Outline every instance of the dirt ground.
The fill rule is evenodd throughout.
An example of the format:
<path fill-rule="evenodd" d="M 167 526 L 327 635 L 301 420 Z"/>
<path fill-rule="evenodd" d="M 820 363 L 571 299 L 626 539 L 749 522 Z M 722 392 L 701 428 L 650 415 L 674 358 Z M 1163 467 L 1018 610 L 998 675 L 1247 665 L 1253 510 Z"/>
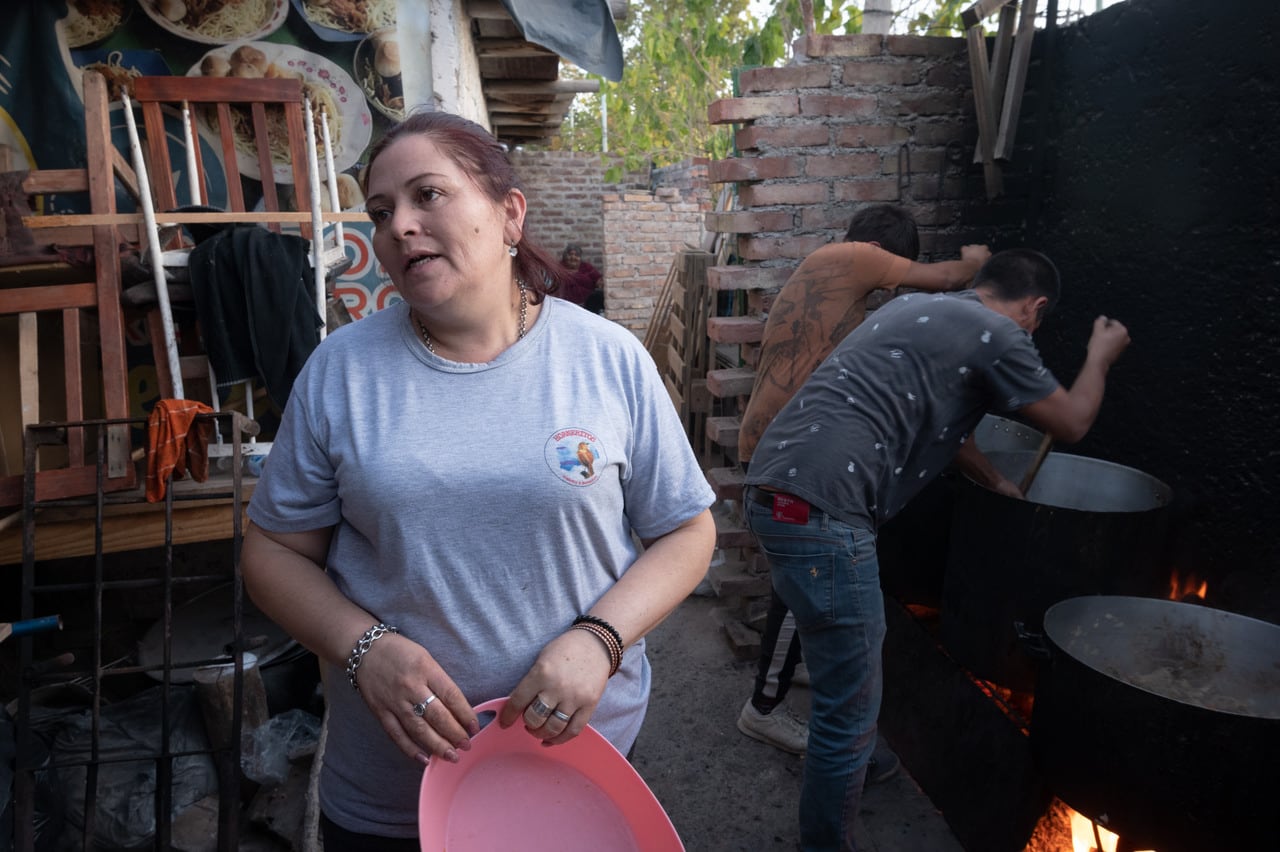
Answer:
<path fill-rule="evenodd" d="M 785 753 L 742 735 L 736 728 L 736 718 L 752 689 L 754 662 L 736 660 L 712 613 L 718 599 L 692 596 L 650 635 L 648 651 L 653 669 L 653 688 L 648 716 L 635 747 L 633 762 L 662 804 L 690 852 L 757 852 L 798 848 L 797 809 L 803 758 Z M 942 817 L 904 768 L 898 775 L 865 791 L 857 836 L 859 849 L 869 852 L 961 852 L 962 848 Z M 796 688 L 788 699 L 797 715 L 808 716 L 808 689 Z"/>

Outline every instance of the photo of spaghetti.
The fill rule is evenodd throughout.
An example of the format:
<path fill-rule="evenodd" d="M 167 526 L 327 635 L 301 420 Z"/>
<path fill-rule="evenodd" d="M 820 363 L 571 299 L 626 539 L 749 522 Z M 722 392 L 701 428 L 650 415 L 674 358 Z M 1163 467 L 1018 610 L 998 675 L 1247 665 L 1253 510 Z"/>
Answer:
<path fill-rule="evenodd" d="M 372 117 L 354 82 L 348 74 L 327 59 L 288 44 L 265 42 L 248 42 L 212 50 L 188 71 L 188 76 L 219 76 L 273 78 L 293 77 L 302 81 L 305 96 L 311 101 L 318 149 L 321 143 L 320 116 L 322 112 L 327 117 L 335 167 L 339 172 L 354 165 L 370 141 L 372 130 Z M 239 170 L 245 177 L 260 178 L 251 119 L 247 109 L 232 107 L 232 118 Z M 276 182 L 291 183 L 293 178 L 283 109 L 268 110 L 269 143 Z M 212 133 L 217 135 L 217 119 L 212 109 L 197 112 L 198 121 Z"/>
<path fill-rule="evenodd" d="M 60 22 L 69 48 L 73 49 L 83 47 L 104 40 L 116 30 L 123 21 L 125 13 L 125 0 L 67 0 L 68 15 Z"/>
<path fill-rule="evenodd" d="M 395 28 L 384 28 L 374 32 L 359 44 L 355 52 L 353 66 L 360 85 L 373 106 L 380 112 L 395 121 L 403 120 L 405 113 L 405 104 L 398 43 Z"/>
<path fill-rule="evenodd" d="M 138 0 L 139 4 L 150 18 L 164 29 L 183 38 L 200 43 L 221 45 L 243 40 L 262 38 L 278 29 L 285 21 L 288 11 L 287 0 Z"/>
<path fill-rule="evenodd" d="M 396 23 L 396 0 L 300 0 L 300 7 L 304 15 L 312 24 L 347 33 L 365 34 L 381 28 L 392 26 Z"/>
<path fill-rule="evenodd" d="M 143 73 L 136 66 L 126 66 L 123 61 L 123 52 L 114 50 L 105 61 L 94 62 L 81 66 L 86 70 L 96 71 L 104 76 L 108 85 L 109 101 L 120 101 L 122 92 L 132 92 L 131 86 L 134 79 Z"/>

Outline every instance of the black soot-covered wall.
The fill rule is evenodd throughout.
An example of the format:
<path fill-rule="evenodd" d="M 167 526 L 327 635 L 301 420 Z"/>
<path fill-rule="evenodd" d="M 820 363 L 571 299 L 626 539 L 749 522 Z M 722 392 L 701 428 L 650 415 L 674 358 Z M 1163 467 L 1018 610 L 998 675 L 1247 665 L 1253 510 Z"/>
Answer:
<path fill-rule="evenodd" d="M 1247 0 L 1194 4 L 1176 0 L 1130 0 L 1065 27 L 1038 33 L 1016 155 L 1006 167 L 1011 189 L 1026 193 L 1025 205 L 1005 199 L 972 210 L 988 222 L 1005 215 L 999 249 L 1022 243 L 1044 251 L 1059 265 L 1065 287 L 1060 307 L 1037 334 L 1037 344 L 1061 381 L 1069 386 L 1082 360 L 1094 316 L 1102 314 L 1122 320 L 1131 332 L 1132 344 L 1110 373 L 1104 406 L 1093 431 L 1081 444 L 1064 450 L 1129 465 L 1163 480 L 1174 489 L 1173 529 L 1167 545 L 1170 569 L 1207 581 L 1209 605 L 1280 623 L 1280 263 L 1280 4 Z"/>

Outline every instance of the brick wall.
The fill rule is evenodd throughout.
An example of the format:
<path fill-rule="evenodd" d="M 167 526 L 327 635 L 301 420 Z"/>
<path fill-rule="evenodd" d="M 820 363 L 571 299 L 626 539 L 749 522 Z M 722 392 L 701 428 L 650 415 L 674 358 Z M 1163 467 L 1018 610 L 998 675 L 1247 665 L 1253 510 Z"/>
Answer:
<path fill-rule="evenodd" d="M 608 275 L 603 251 L 604 239 L 601 201 L 604 192 L 603 171 L 599 155 L 573 152 L 535 152 L 516 150 L 511 153 L 511 160 L 526 187 L 529 206 L 526 222 L 530 237 L 557 256 L 569 242 L 581 245 L 584 259 Z"/>
<path fill-rule="evenodd" d="M 976 135 L 963 39 L 858 34 L 849 36 L 815 36 L 798 40 L 792 66 L 751 69 L 740 74 L 740 97 L 718 101 L 708 109 L 711 122 L 739 124 L 735 138 L 739 156 L 709 164 L 711 182 L 736 182 L 739 208 L 732 213 L 713 213 L 707 218 L 710 229 L 736 235 L 738 254 L 749 270 L 733 269 L 734 286 L 756 289 L 747 303 L 758 312 L 801 258 L 824 244 L 841 239 L 851 214 L 861 205 L 880 202 L 900 204 L 916 217 L 921 233 L 921 261 L 957 258 L 960 246 L 979 237 L 961 225 L 966 193 L 975 173 L 971 165 Z"/>
<path fill-rule="evenodd" d="M 529 209 L 526 221 L 531 237 L 558 255 L 568 241 L 582 245 L 584 258 L 603 272 L 606 298 L 606 315 L 644 337 L 655 303 L 677 251 L 687 243 L 700 247 L 704 240 L 704 217 L 710 206 L 706 162 L 692 161 L 651 171 L 647 168 L 624 175 L 621 184 L 604 183 L 607 165 L 598 154 L 566 152 L 532 152 L 516 150 L 510 156 L 528 191 Z"/>
<path fill-rule="evenodd" d="M 659 188 L 653 193 L 634 191 L 613 193 L 602 199 L 607 264 L 606 315 L 630 329 L 640 337 L 645 335 L 655 305 L 677 252 L 687 244 L 701 248 L 705 239 L 704 219 L 709 208 L 709 197 L 705 186 L 694 186 L 685 192 L 674 186 Z"/>

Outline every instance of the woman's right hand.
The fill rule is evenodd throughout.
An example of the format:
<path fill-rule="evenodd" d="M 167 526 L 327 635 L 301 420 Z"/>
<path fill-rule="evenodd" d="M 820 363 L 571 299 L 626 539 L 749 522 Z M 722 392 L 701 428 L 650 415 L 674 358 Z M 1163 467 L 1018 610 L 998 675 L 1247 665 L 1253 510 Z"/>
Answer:
<path fill-rule="evenodd" d="M 401 634 L 387 634 L 371 645 L 361 660 L 357 676 L 361 695 L 392 741 L 410 758 L 424 764 L 429 757 L 439 757 L 455 763 L 459 760 L 458 750 L 470 750 L 470 738 L 480 732 L 479 720 L 466 697 L 425 648 Z"/>

